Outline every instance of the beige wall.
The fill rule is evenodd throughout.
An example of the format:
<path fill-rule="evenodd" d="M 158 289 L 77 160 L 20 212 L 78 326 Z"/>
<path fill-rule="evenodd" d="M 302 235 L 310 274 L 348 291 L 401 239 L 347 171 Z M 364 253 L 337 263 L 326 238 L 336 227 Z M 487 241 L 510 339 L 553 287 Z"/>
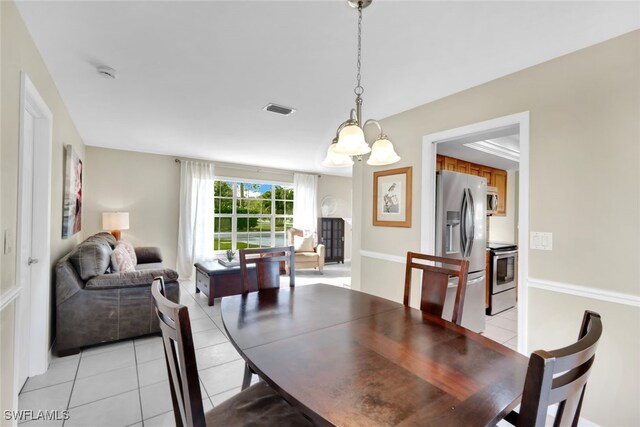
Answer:
<path fill-rule="evenodd" d="M 351 203 L 352 199 L 351 194 L 351 178 L 327 175 L 322 175 L 318 181 L 318 195 L 317 199 L 318 211 L 318 217 L 322 217 L 321 207 L 321 203 L 324 197 L 331 196 L 336 200 L 336 211 L 330 217 L 351 218 Z M 351 258 L 351 241 L 352 227 L 347 223 L 345 223 L 345 252 L 344 256 L 346 261 Z"/>
<path fill-rule="evenodd" d="M 175 269 L 177 244 L 177 229 L 179 210 L 179 188 L 180 166 L 169 156 L 108 149 L 87 146 L 86 151 L 84 195 L 84 217 L 85 237 L 102 230 L 102 212 L 121 211 L 129 212 L 130 228 L 122 231 L 122 236 L 136 246 L 158 246 L 162 250 L 164 265 Z"/>
<path fill-rule="evenodd" d="M 80 241 L 82 237 L 82 233 L 65 240 L 61 239 L 63 190 L 64 171 L 63 166 L 64 144 L 72 144 L 81 159 L 85 157 L 84 145 L 52 80 L 45 65 L 24 24 L 13 2 L 3 0 L 0 4 L 1 16 L 1 91 L 0 100 L 1 110 L 0 125 L 1 141 L 0 160 L 1 164 L 0 181 L 1 185 L 0 230 L 11 233 L 13 251 L 7 254 L 2 254 L 0 294 L 3 294 L 15 286 L 15 240 L 17 225 L 17 202 L 19 131 L 21 71 L 26 72 L 53 114 L 53 135 L 51 181 L 51 260 L 52 264 Z M 12 389 L 12 381 L 6 380 L 5 373 L 13 371 L 12 342 L 3 335 L 2 340 L 1 370 L 3 377 L 1 385 L 2 409 L 10 409 L 11 400 L 4 400 L 18 391 Z M 3 312 L 14 309 L 12 305 L 3 311 L 2 316 L 3 320 L 2 331 L 13 330 L 13 317 Z"/>
<path fill-rule="evenodd" d="M 492 242 L 517 243 L 518 236 L 518 231 L 517 227 L 518 223 L 518 182 L 517 178 L 518 172 L 514 170 L 507 171 L 507 204 L 505 216 L 493 216 L 487 217 L 488 223 L 490 224 L 488 240 Z"/>
<path fill-rule="evenodd" d="M 632 301 L 640 295 L 638 260 L 640 256 L 640 125 L 640 30 L 608 41 L 538 65 L 385 119 L 382 124 L 403 160 L 393 167 L 413 166 L 413 226 L 409 229 L 371 226 L 372 175 L 374 169 L 364 165 L 354 167 L 353 189 L 363 188 L 361 197 L 354 199 L 354 223 L 361 226 L 361 246 L 354 244 L 354 251 L 365 250 L 403 256 L 407 251 L 420 249 L 421 144 L 424 135 L 525 111 L 530 111 L 530 163 L 529 230 L 553 232 L 553 251 L 529 251 L 529 277 L 629 294 Z M 605 333 L 593 374 L 593 386 L 588 387 L 583 416 L 602 425 L 637 425 L 640 421 L 640 407 L 637 403 L 640 353 L 636 339 L 640 323 L 640 309 L 626 305 L 608 306 L 597 300 L 532 290 L 529 308 L 528 348 L 549 348 L 574 341 L 583 310 L 587 308 L 602 310 Z M 354 273 L 354 280 L 361 279 L 354 287 L 398 300 L 404 276 L 403 264 L 362 257 L 360 270 Z M 621 354 L 636 362 L 625 364 L 626 373 L 607 367 L 621 363 Z M 612 393 L 619 398 L 613 403 Z"/>

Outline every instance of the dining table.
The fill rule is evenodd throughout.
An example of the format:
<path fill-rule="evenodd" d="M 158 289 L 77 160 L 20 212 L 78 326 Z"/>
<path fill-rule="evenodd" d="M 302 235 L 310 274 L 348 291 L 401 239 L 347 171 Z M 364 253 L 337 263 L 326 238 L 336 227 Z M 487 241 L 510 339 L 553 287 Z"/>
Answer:
<path fill-rule="evenodd" d="M 246 294 L 224 297 L 221 304 L 222 321 L 229 339 L 254 372 L 317 425 L 354 426 L 493 426 L 520 403 L 529 358 L 481 335 L 438 317 L 393 301 L 362 292 L 325 284 L 314 284 L 299 287 L 266 289 Z"/>

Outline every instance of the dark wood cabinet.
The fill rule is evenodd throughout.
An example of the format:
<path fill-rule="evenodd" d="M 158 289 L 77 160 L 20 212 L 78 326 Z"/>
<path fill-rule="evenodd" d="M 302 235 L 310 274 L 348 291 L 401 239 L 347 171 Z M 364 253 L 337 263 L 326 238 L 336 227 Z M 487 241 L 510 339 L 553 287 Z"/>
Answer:
<path fill-rule="evenodd" d="M 319 243 L 324 244 L 325 246 L 325 263 L 332 262 L 339 262 L 344 263 L 344 246 L 345 224 L 344 220 L 341 218 L 328 218 L 324 217 L 318 219 L 318 229 Z"/>

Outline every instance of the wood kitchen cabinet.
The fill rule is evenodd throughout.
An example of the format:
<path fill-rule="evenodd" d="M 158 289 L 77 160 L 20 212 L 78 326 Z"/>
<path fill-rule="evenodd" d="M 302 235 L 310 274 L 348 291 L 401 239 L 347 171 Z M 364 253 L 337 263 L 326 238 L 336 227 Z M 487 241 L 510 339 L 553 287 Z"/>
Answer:
<path fill-rule="evenodd" d="M 498 209 L 494 215 L 499 216 L 506 216 L 507 186 L 507 171 L 469 162 L 463 160 L 441 155 L 436 155 L 436 171 L 442 170 L 446 170 L 478 176 L 486 178 L 488 186 L 497 188 L 498 196 Z"/>
<path fill-rule="evenodd" d="M 507 183 L 507 175 L 506 171 L 494 169 L 493 174 L 493 186 L 497 188 L 498 196 L 498 206 L 496 211 L 496 215 L 506 215 Z"/>

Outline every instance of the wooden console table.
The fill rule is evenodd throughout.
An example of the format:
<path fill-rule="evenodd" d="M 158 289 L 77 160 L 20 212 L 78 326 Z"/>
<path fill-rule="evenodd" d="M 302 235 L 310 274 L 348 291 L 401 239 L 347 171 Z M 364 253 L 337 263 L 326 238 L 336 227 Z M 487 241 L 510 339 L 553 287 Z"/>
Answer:
<path fill-rule="evenodd" d="M 228 267 L 222 266 L 217 260 L 200 262 L 195 264 L 196 270 L 196 293 L 203 292 L 208 298 L 208 305 L 213 307 L 215 298 L 233 295 L 238 295 L 242 293 L 241 275 L 239 266 Z M 257 285 L 255 265 L 248 266 L 249 271 L 250 291 L 257 291 Z"/>

